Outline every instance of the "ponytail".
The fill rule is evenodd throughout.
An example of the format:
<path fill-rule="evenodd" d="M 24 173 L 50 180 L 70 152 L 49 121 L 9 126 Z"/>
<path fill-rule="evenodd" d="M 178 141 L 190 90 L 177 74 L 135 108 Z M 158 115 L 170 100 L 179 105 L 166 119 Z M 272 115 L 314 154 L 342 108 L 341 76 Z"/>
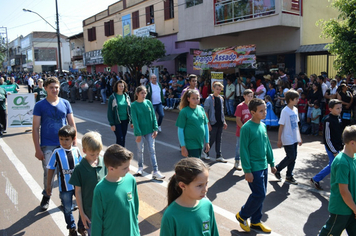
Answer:
<path fill-rule="evenodd" d="M 168 205 L 169 205 L 177 199 L 182 193 L 182 189 L 178 186 L 178 182 L 176 176 L 176 174 L 174 174 L 171 178 L 169 183 L 168 186 L 167 191 L 168 201 Z"/>

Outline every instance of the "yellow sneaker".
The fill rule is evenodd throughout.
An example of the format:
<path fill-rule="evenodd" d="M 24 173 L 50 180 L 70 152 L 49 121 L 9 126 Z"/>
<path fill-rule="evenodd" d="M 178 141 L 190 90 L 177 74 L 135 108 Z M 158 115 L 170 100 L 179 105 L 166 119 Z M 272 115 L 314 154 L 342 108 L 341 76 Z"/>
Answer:
<path fill-rule="evenodd" d="M 249 232 L 251 231 L 249 230 L 251 230 L 249 225 L 247 221 L 240 217 L 239 213 L 236 214 L 236 219 L 239 221 L 240 225 L 240 226 L 244 231 Z"/>
<path fill-rule="evenodd" d="M 251 222 L 251 226 L 250 228 L 262 231 L 268 233 L 270 233 L 272 230 L 268 227 L 264 225 L 260 222 L 261 223 L 253 224 Z"/>

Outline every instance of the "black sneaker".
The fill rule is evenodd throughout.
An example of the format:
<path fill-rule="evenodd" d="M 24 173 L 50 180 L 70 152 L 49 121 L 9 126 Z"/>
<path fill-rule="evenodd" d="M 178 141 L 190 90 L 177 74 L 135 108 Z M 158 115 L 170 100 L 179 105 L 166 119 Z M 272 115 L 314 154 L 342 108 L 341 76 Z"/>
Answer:
<path fill-rule="evenodd" d="M 314 180 L 312 177 L 310 180 L 312 186 L 313 186 L 318 190 L 323 190 L 323 188 L 321 186 L 319 182 L 314 181 Z"/>
<path fill-rule="evenodd" d="M 71 228 L 70 230 L 69 228 L 69 236 L 78 236 L 77 232 L 75 228 Z"/>
<path fill-rule="evenodd" d="M 43 211 L 46 211 L 47 210 L 49 206 L 49 202 L 50 198 L 45 196 L 44 195 L 41 201 L 40 206 L 41 207 Z"/>
<path fill-rule="evenodd" d="M 281 175 L 279 171 L 278 170 L 275 174 L 274 172 L 275 177 L 280 181 L 281 179 Z"/>
<path fill-rule="evenodd" d="M 288 182 L 292 184 L 297 185 L 298 183 L 294 178 L 293 176 L 289 177 L 286 177 L 286 182 Z"/>

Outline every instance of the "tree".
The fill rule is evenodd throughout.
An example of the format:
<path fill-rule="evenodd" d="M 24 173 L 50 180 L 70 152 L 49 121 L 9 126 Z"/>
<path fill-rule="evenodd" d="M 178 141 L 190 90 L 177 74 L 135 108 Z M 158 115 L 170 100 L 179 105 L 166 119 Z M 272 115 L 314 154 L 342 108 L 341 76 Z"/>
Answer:
<path fill-rule="evenodd" d="M 356 16 L 356 0 L 333 0 L 331 6 L 337 9 L 340 13 L 337 19 L 332 19 L 325 21 L 321 20 L 317 23 L 322 26 L 322 37 L 327 38 L 333 38 L 333 43 L 328 45 L 328 49 L 330 53 L 336 55 L 336 60 L 335 58 L 334 65 L 335 69 L 339 71 L 344 74 L 352 73 L 356 71 Z"/>
<path fill-rule="evenodd" d="M 131 73 L 135 76 L 137 84 L 139 84 L 138 72 L 140 71 L 143 66 L 150 66 L 152 62 L 164 56 L 165 56 L 165 47 L 163 43 L 156 38 L 144 37 L 139 37 L 135 35 L 127 36 L 123 37 L 120 35 L 116 37 L 111 39 L 110 39 L 104 43 L 102 51 L 102 55 L 104 60 L 104 64 L 111 66 L 116 65 L 124 66 L 128 67 Z"/>

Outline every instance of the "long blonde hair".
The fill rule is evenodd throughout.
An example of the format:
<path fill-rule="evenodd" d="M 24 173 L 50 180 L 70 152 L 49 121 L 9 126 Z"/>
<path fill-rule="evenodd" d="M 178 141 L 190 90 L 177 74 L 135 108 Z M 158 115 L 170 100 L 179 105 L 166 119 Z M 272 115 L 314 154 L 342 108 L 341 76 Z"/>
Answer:
<path fill-rule="evenodd" d="M 189 104 L 188 98 L 190 98 L 192 94 L 196 94 L 199 98 L 200 96 L 200 95 L 198 91 L 194 89 L 188 89 L 184 94 L 179 105 L 179 109 L 181 110 L 185 107 L 190 105 Z"/>

